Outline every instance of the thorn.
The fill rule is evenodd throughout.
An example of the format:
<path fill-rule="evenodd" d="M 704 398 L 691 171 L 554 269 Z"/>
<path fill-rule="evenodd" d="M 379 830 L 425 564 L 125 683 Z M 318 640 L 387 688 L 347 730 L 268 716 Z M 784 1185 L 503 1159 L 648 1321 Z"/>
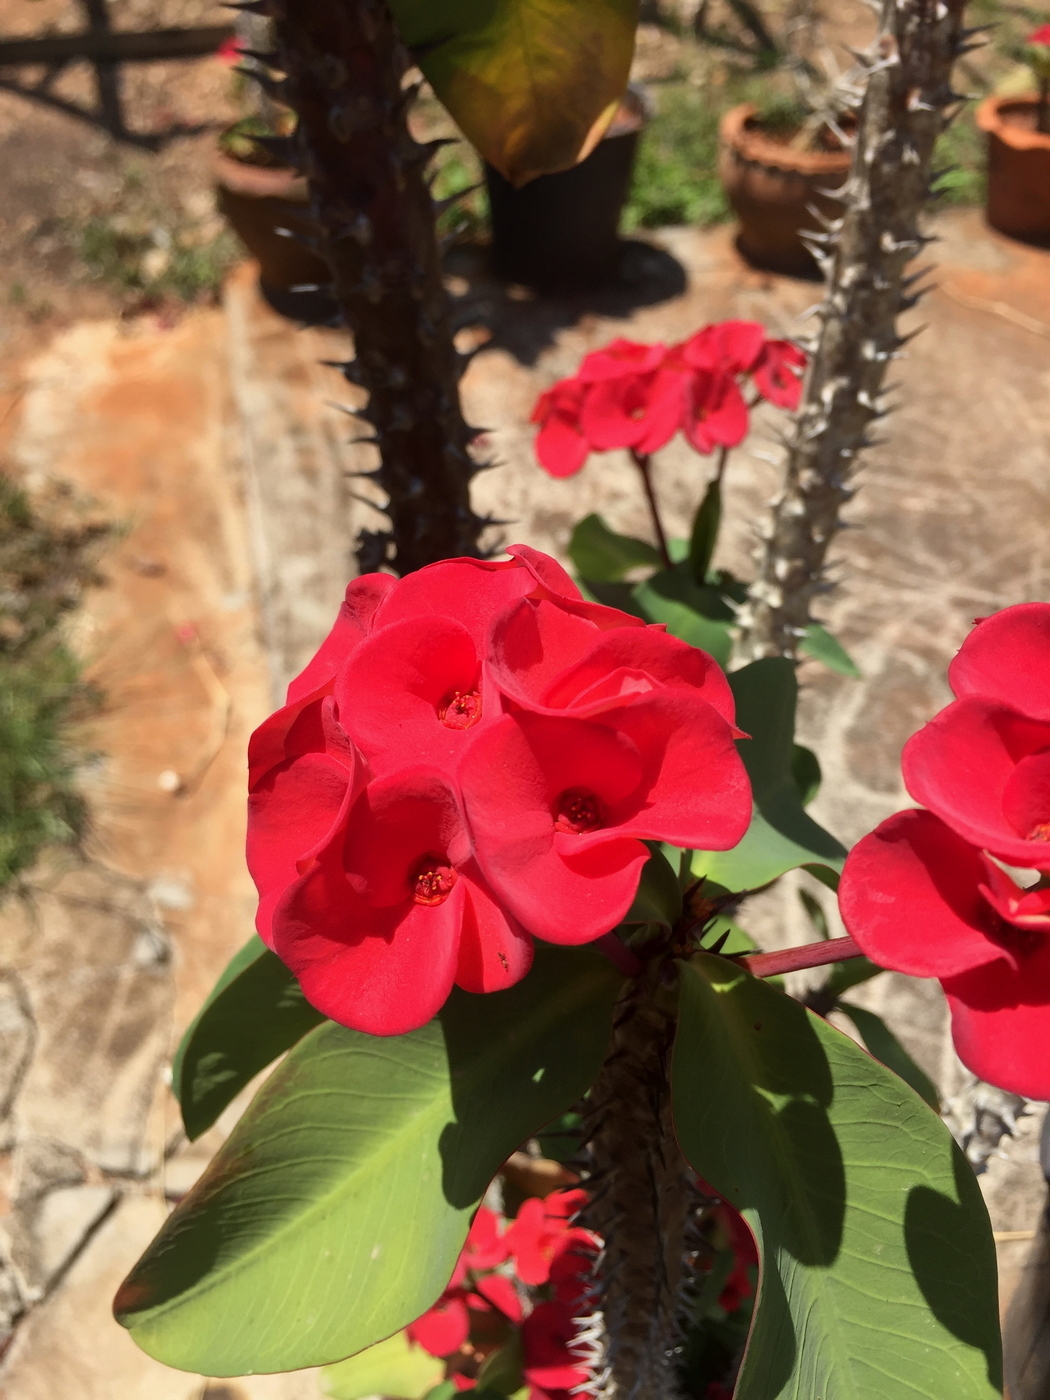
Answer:
<path fill-rule="evenodd" d="M 279 55 L 276 51 L 265 52 L 238 46 L 238 54 L 243 58 L 251 59 L 272 69 L 280 70 Z"/>
<path fill-rule="evenodd" d="M 433 211 L 436 218 L 454 206 L 457 202 L 466 198 L 484 187 L 484 182 L 480 181 L 447 197 L 433 201 Z"/>
<path fill-rule="evenodd" d="M 346 405 L 340 404 L 334 401 L 325 401 L 326 406 L 337 410 L 349 416 L 368 422 L 372 422 L 368 408 L 356 408 Z"/>
<path fill-rule="evenodd" d="M 269 17 L 270 12 L 268 0 L 224 0 L 222 7 L 228 9 L 244 13 L 250 13 Z"/>

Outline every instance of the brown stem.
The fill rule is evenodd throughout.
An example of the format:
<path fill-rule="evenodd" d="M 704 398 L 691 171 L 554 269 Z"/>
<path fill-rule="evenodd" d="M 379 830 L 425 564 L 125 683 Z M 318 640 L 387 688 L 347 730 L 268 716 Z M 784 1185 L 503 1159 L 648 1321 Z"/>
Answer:
<path fill-rule="evenodd" d="M 879 33 L 867 59 L 867 87 L 858 118 L 851 171 L 844 193 L 845 209 L 832 253 L 823 259 L 829 276 L 822 325 L 789 446 L 783 484 L 773 506 L 757 577 L 741 614 L 740 651 L 748 658 L 781 655 L 793 658 L 810 622 L 812 601 L 822 589 L 827 551 L 839 525 L 839 511 L 854 493 L 851 481 L 860 452 L 871 443 L 869 427 L 883 413 L 881 398 L 887 367 L 904 343 L 896 328 L 896 318 L 918 300 L 904 272 L 926 243 L 917 222 L 928 195 L 934 146 L 948 119 L 945 112 L 960 100 L 951 88 L 951 70 L 963 44 L 961 21 L 965 0 L 884 0 Z"/>
<path fill-rule="evenodd" d="M 1044 134 L 1050 134 L 1050 75 L 1040 77 L 1039 84 L 1039 99 L 1037 111 L 1037 132 Z"/>
<path fill-rule="evenodd" d="M 424 172 L 435 148 L 417 144 L 408 130 L 407 113 L 413 94 L 401 86 L 409 61 L 384 0 L 272 0 L 276 42 L 274 65 L 286 75 L 273 94 L 298 112 L 296 146 L 309 180 L 321 251 L 331 267 L 336 301 L 355 339 L 356 358 L 345 367 L 346 378 L 368 391 L 368 404 L 359 414 L 373 428 L 380 461 L 374 480 L 386 494 L 391 530 L 362 534 L 358 555 L 363 569 L 389 562 L 402 574 L 451 555 L 477 555 L 479 534 L 487 523 L 472 511 L 469 482 L 477 469 L 468 449 L 476 433 L 463 420 L 458 391 L 460 364 L 452 339 L 449 299 L 442 278 L 433 207 Z"/>
<path fill-rule="evenodd" d="M 665 568 L 670 570 L 673 566 L 668 549 L 666 536 L 660 515 L 651 476 L 651 457 L 631 450 L 632 458 L 640 473 L 650 513 L 658 551 Z"/>
<path fill-rule="evenodd" d="M 738 962 L 754 975 L 761 978 L 782 975 L 792 972 L 827 965 L 860 956 L 862 952 L 852 937 L 847 936 L 771 952 L 737 956 L 732 960 Z"/>
<path fill-rule="evenodd" d="M 676 1370 L 683 1304 L 688 1290 L 692 1235 L 702 1201 L 695 1177 L 678 1148 L 671 1117 L 669 1070 L 676 1023 L 676 988 L 664 983 L 658 959 L 641 977 L 627 984 L 620 1000 L 609 1054 L 587 1098 L 584 1116 L 584 1184 L 591 1194 L 579 1222 L 599 1234 L 605 1245 L 594 1276 L 595 1309 L 582 1338 L 591 1375 L 588 1391 L 597 1400 L 668 1400 L 679 1393 Z"/>

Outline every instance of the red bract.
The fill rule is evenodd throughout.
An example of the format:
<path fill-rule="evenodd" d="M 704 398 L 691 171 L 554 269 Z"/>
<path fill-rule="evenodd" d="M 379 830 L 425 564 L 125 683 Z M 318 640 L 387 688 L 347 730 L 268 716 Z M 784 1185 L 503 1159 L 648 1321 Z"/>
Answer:
<path fill-rule="evenodd" d="M 1031 33 L 1027 38 L 1026 43 L 1032 45 L 1050 46 L 1050 24 L 1044 24 Z"/>
<path fill-rule="evenodd" d="M 522 1204 L 505 1238 L 508 1250 L 514 1259 L 517 1276 L 527 1285 L 535 1286 L 547 1283 L 551 1278 L 552 1264 L 555 1259 L 563 1257 L 574 1247 L 583 1248 L 591 1244 L 593 1237 L 585 1230 L 572 1228 L 567 1222 L 586 1201 L 586 1191 L 580 1189 L 553 1193 L 545 1198 L 528 1198 Z"/>
<path fill-rule="evenodd" d="M 681 430 L 700 453 L 737 445 L 747 433 L 748 411 L 738 380 L 751 374 L 761 395 L 780 407 L 796 408 L 802 388 L 797 372 L 805 365 L 805 355 L 788 341 L 766 339 L 762 326 L 757 322 L 728 321 L 708 326 L 676 346 L 650 345 L 619 339 L 585 357 L 577 374 L 554 385 L 538 401 L 531 420 L 542 424 L 535 446 L 540 464 L 554 476 L 568 476 L 580 469 L 589 452 L 628 448 L 642 457 L 655 452 Z"/>
<path fill-rule="evenodd" d="M 780 340 L 767 340 L 752 370 L 753 382 L 759 393 L 775 406 L 794 412 L 801 400 L 802 386 L 801 374 L 806 365 L 806 354 L 791 342 Z"/>
<path fill-rule="evenodd" d="M 580 427 L 580 411 L 587 385 L 577 378 L 569 378 L 559 382 L 543 393 L 537 402 L 530 419 L 541 426 L 536 438 L 535 448 L 539 462 L 553 476 L 559 478 L 570 476 L 580 469 L 593 448 Z"/>
<path fill-rule="evenodd" d="M 529 1387 L 529 1400 L 569 1400 L 574 1391 L 586 1384 L 589 1378 L 588 1371 L 575 1352 L 578 1328 L 571 1309 L 557 1302 L 540 1303 L 524 1321 L 521 1329 L 523 1352 L 523 1376 Z"/>
<path fill-rule="evenodd" d="M 961 1060 L 982 1079 L 1038 1100 L 1050 1097 L 1050 890 L 1022 890 L 1001 868 L 932 813 L 911 810 L 889 818 L 854 847 L 846 861 L 839 893 L 844 923 L 864 952 L 880 965 L 919 976 L 935 976 L 941 981 L 951 1009 L 953 1038 Z"/>
<path fill-rule="evenodd" d="M 921 730 L 905 746 L 902 768 L 909 792 L 970 842 L 1015 865 L 1050 870 L 1050 605 L 1038 603 L 1009 608 L 979 623 L 949 668 L 949 679 L 959 697 Z"/>
<path fill-rule="evenodd" d="M 732 701 L 725 678 L 710 659 L 635 618 L 583 599 L 563 569 L 548 557 L 518 545 L 507 563 L 449 560 L 395 582 L 378 576 L 354 581 L 332 632 L 290 691 L 290 703 L 263 724 L 251 740 L 248 861 L 260 893 L 258 932 L 296 974 L 310 1002 L 338 1022 L 374 1034 L 399 1034 L 423 1024 L 439 1010 L 454 984 L 474 993 L 502 989 L 521 979 L 531 964 L 533 934 L 564 944 L 596 939 L 615 925 L 632 902 L 648 838 L 713 849 L 733 845 L 748 824 L 751 793 L 733 744 Z M 522 884 L 548 875 L 555 882 L 542 896 Z"/>

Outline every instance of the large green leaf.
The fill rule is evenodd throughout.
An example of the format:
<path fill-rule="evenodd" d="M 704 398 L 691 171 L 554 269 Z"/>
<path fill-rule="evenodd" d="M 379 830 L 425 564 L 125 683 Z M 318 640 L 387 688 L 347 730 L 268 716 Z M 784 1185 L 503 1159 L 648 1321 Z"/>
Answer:
<path fill-rule="evenodd" d="M 702 954 L 682 970 L 681 1018 L 673 1060 L 673 1102 L 678 1139 L 691 1165 L 714 1190 L 743 1212 L 758 1242 L 763 1265 L 753 1327 L 734 1400 L 991 1400 L 1000 1394 L 995 1255 L 988 1216 L 975 1177 L 943 1123 L 903 1082 L 822 1019 L 724 959 Z"/>
<path fill-rule="evenodd" d="M 431 1356 L 420 1347 L 410 1342 L 402 1330 L 357 1355 L 326 1368 L 322 1375 L 322 1391 L 334 1400 L 364 1400 L 371 1396 L 397 1397 L 412 1400 L 425 1395 L 442 1381 L 445 1369 L 444 1361 Z"/>
<path fill-rule="evenodd" d="M 205 1131 L 254 1076 L 300 1040 L 309 1031 L 326 1018 L 306 1001 L 293 974 L 255 935 L 229 963 L 179 1045 L 172 1066 L 172 1089 L 179 1103 L 187 1136 L 193 1141 Z"/>
<path fill-rule="evenodd" d="M 580 520 L 572 532 L 568 552 L 577 573 L 588 582 L 613 583 L 621 581 L 629 571 L 640 566 L 655 568 L 660 566 L 660 557 L 654 546 L 639 538 L 617 534 L 611 529 L 600 515 L 593 513 Z"/>
<path fill-rule="evenodd" d="M 840 872 L 846 852 L 840 844 L 805 812 L 794 773 L 794 733 L 797 685 L 793 663 L 785 658 L 764 658 L 730 674 L 729 679 L 736 701 L 737 725 L 751 736 L 738 745 L 752 784 L 754 807 L 752 822 L 742 841 L 730 851 L 697 853 L 692 869 L 730 890 L 758 888 L 793 868 L 818 864 Z"/>
<path fill-rule="evenodd" d="M 638 0 L 391 0 L 391 8 L 403 36 L 435 91 L 472 144 L 513 183 L 520 184 L 537 175 L 571 167 L 603 131 L 626 87 L 633 54 Z"/>
<path fill-rule="evenodd" d="M 836 1008 L 851 1019 L 869 1053 L 901 1078 L 935 1110 L 939 1110 L 940 1100 L 936 1087 L 907 1051 L 897 1037 L 877 1014 L 847 1002 L 839 1001 Z"/>
<path fill-rule="evenodd" d="M 433 1303 L 450 1276 L 476 1205 L 499 1166 L 523 1141 L 575 1102 L 592 1082 L 606 1049 L 620 976 L 595 949 L 537 947 L 536 963 L 525 981 L 504 992 L 476 996 L 456 990 L 436 1020 L 404 1037 L 376 1038 L 326 1022 L 300 1041 L 265 1084 L 199 1182 L 177 1207 L 119 1291 L 115 1311 L 144 1351 L 171 1366 L 216 1377 L 285 1370 L 333 1362 L 372 1345 L 406 1325 Z"/>
<path fill-rule="evenodd" d="M 668 570 L 661 571 L 634 587 L 633 599 L 650 621 L 664 624 L 671 634 L 709 653 L 724 667 L 728 665 L 732 647 L 732 629 L 735 615 L 714 585 L 698 585 L 693 578 L 689 563 L 687 559 Z"/>

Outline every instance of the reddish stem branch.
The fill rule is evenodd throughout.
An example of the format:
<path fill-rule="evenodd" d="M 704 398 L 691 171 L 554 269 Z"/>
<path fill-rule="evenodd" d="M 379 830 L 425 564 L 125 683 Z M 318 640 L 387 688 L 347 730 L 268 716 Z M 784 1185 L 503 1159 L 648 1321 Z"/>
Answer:
<path fill-rule="evenodd" d="M 772 952 L 740 956 L 733 959 L 748 969 L 753 975 L 763 978 L 821 966 L 850 959 L 863 954 L 852 937 L 847 936 Z"/>
<path fill-rule="evenodd" d="M 595 947 L 627 977 L 636 977 L 644 970 L 644 965 L 632 950 L 623 943 L 615 932 L 610 932 L 595 941 Z"/>
<path fill-rule="evenodd" d="M 643 486 L 650 512 L 658 550 L 665 569 L 671 569 L 672 565 L 665 533 L 659 510 L 651 477 L 651 460 L 649 455 L 636 452 L 632 449 L 631 455 L 641 475 Z"/>

